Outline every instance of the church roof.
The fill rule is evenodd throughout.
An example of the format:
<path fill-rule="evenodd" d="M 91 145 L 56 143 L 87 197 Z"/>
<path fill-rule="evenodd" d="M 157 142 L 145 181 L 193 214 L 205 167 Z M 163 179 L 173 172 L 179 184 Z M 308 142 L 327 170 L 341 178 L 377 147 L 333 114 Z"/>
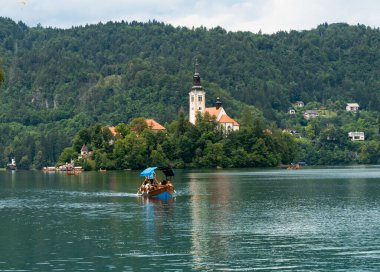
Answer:
<path fill-rule="evenodd" d="M 88 152 L 88 149 L 86 145 L 84 143 L 81 149 L 81 152 Z"/>
<path fill-rule="evenodd" d="M 234 126 L 239 126 L 239 124 L 233 119 L 227 115 L 222 115 L 219 121 L 221 123 L 233 123 Z"/>
<path fill-rule="evenodd" d="M 155 130 L 166 130 L 165 127 L 164 127 L 153 119 L 146 119 L 146 123 L 150 129 Z"/>
<path fill-rule="evenodd" d="M 239 126 L 239 124 L 233 119 L 223 112 L 223 113 L 217 121 L 221 123 L 233 123 L 234 126 Z M 219 115 L 223 108 L 221 107 L 217 109 L 216 107 L 208 107 L 210 108 L 206 108 L 205 111 L 206 112 L 211 116 L 215 116 L 217 119 Z"/>
<path fill-rule="evenodd" d="M 210 108 L 205 108 L 205 112 L 209 113 L 211 117 L 212 116 L 218 117 L 219 114 L 222 108 L 221 107 L 218 109 L 215 107 L 208 107 Z"/>

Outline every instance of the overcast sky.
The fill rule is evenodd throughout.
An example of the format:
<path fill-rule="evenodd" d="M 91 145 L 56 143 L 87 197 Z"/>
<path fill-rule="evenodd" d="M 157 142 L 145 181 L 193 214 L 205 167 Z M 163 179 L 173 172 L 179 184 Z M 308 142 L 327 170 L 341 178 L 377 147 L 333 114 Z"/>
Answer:
<path fill-rule="evenodd" d="M 312 29 L 322 23 L 346 22 L 353 25 L 362 24 L 373 27 L 380 27 L 380 0 L 374 0 L 207 0 L 195 0 L 191 1 L 185 0 L 0 0 L 0 16 L 10 18 L 16 21 L 22 21 L 29 26 L 35 26 L 39 23 L 45 27 L 49 26 L 61 28 L 111 21 L 141 21 L 145 22 L 153 19 L 176 26 L 182 26 L 193 27 L 204 26 L 208 28 L 219 26 L 231 31 L 250 31 L 256 33 L 260 30 L 264 33 L 272 33 L 282 30 L 299 30 Z"/>

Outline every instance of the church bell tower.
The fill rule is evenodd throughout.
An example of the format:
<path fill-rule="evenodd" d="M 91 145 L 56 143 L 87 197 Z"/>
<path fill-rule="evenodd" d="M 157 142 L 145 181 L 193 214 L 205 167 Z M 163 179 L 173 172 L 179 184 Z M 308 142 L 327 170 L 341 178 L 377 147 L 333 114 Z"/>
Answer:
<path fill-rule="evenodd" d="M 205 109 L 205 91 L 204 91 L 202 86 L 201 85 L 201 80 L 200 75 L 198 71 L 198 63 L 196 59 L 195 66 L 195 71 L 193 77 L 193 85 L 190 92 L 189 93 L 189 121 L 193 124 L 195 125 L 196 121 L 196 115 L 198 111 L 202 113 L 204 113 Z"/>

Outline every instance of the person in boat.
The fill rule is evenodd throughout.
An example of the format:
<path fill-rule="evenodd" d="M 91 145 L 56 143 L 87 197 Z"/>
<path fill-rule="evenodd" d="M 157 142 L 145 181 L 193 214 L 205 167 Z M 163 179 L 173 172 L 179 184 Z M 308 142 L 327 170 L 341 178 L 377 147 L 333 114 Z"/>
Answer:
<path fill-rule="evenodd" d="M 149 182 L 149 181 L 148 177 L 145 177 L 144 180 L 143 185 L 147 185 Z"/>
<path fill-rule="evenodd" d="M 145 187 L 147 191 L 152 189 L 155 190 L 158 185 L 158 182 L 156 177 L 156 173 L 154 171 L 153 173 L 146 177 L 146 183 L 147 183 Z M 144 183 L 145 185 L 145 182 Z"/>
<path fill-rule="evenodd" d="M 143 186 L 145 186 L 145 187 L 149 184 L 149 180 L 148 177 L 145 177 L 144 179 Z"/>
<path fill-rule="evenodd" d="M 159 184 L 158 180 L 157 179 L 156 174 L 154 171 L 153 173 L 150 177 L 149 176 L 151 185 L 155 186 Z"/>

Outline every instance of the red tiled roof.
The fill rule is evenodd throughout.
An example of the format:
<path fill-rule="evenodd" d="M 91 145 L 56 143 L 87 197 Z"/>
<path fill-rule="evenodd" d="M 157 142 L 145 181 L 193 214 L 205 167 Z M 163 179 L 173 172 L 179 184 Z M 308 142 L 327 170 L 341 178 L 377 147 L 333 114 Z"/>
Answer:
<path fill-rule="evenodd" d="M 208 107 L 210 108 L 205 108 L 205 112 L 209 113 L 211 117 L 212 116 L 218 117 L 219 114 L 221 110 L 221 108 L 217 109 L 215 108 L 217 107 Z"/>
<path fill-rule="evenodd" d="M 114 127 L 109 127 L 109 129 L 111 133 L 114 137 L 119 133 L 117 131 L 116 133 L 116 128 Z"/>
<path fill-rule="evenodd" d="M 150 129 L 155 130 L 166 130 L 165 127 L 164 127 L 153 119 L 146 119 L 146 123 Z"/>
<path fill-rule="evenodd" d="M 233 119 L 227 115 L 222 115 L 219 121 L 221 123 L 233 123 L 233 125 L 238 126 L 239 124 Z"/>

